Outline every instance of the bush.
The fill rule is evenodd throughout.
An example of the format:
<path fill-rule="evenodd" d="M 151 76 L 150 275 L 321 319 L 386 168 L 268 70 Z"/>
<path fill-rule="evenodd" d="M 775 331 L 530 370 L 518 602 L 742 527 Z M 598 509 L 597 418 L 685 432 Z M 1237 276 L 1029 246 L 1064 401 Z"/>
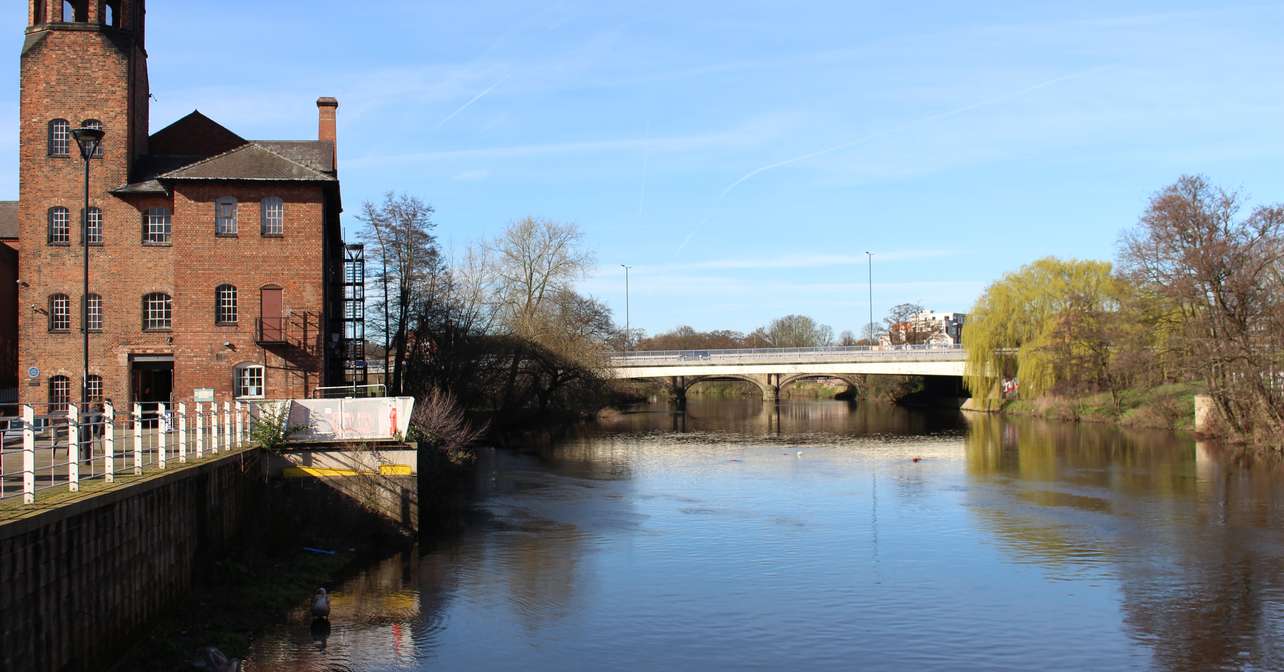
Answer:
<path fill-rule="evenodd" d="M 470 463 L 477 458 L 471 447 L 485 432 L 485 426 L 477 427 L 468 421 L 452 393 L 434 388 L 417 401 L 411 420 L 410 435 L 406 438 L 428 443 L 439 450 L 454 464 Z"/>

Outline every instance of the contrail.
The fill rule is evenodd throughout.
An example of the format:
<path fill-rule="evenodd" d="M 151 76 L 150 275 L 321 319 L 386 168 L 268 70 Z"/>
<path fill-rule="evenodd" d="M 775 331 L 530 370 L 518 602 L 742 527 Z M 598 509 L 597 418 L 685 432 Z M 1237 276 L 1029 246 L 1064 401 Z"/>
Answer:
<path fill-rule="evenodd" d="M 508 79 L 511 75 L 505 75 L 490 86 L 463 104 L 438 122 L 434 129 L 439 129 L 446 123 L 462 112 L 476 102 L 487 95 L 502 83 Z"/>
<path fill-rule="evenodd" d="M 949 118 L 980 108 L 994 105 L 1018 98 L 1040 89 L 1062 82 L 1086 76 L 1115 66 L 1101 66 L 1047 80 L 1016 91 L 966 105 L 955 109 L 909 121 L 890 129 L 869 134 L 848 142 L 824 148 L 777 162 L 765 165 L 748 172 L 724 188 L 717 198 L 718 202 L 739 185 L 764 172 L 853 147 L 881 137 L 889 136 L 913 126 Z"/>

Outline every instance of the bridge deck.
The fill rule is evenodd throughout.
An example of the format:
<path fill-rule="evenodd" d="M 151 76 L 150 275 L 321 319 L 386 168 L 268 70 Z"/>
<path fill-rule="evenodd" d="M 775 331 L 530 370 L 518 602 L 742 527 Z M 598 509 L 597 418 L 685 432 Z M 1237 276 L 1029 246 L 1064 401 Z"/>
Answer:
<path fill-rule="evenodd" d="M 884 374 L 962 376 L 966 352 L 959 347 L 905 346 L 886 348 L 864 346 L 818 348 L 778 348 L 723 350 L 645 351 L 616 354 L 611 358 L 612 376 L 618 378 L 650 378 L 674 376 L 703 376 L 769 374 L 810 374 L 818 376 L 832 374 Z"/>

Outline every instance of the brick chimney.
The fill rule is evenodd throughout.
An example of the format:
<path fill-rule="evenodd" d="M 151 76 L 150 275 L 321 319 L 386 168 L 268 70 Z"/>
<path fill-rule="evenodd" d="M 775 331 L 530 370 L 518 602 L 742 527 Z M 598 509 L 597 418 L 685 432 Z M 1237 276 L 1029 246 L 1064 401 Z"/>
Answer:
<path fill-rule="evenodd" d="M 338 102 L 334 97 L 321 97 L 317 101 L 319 123 L 318 128 L 318 140 L 332 143 L 334 150 L 333 164 L 337 173 L 337 138 L 336 121 Z"/>

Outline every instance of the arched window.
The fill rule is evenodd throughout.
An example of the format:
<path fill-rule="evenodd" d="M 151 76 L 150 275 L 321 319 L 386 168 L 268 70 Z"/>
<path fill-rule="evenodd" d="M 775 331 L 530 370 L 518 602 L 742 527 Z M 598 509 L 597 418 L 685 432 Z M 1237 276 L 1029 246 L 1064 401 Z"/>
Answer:
<path fill-rule="evenodd" d="M 49 331 L 54 332 L 65 332 L 70 330 L 71 317 L 70 310 L 70 300 L 67 294 L 52 294 L 49 300 Z"/>
<path fill-rule="evenodd" d="M 55 157 L 70 157 L 71 129 L 70 123 L 64 119 L 54 119 L 49 122 L 48 127 L 48 155 Z"/>
<path fill-rule="evenodd" d="M 224 284 L 216 287 L 215 323 L 226 325 L 236 324 L 238 320 L 237 288 L 229 284 Z"/>
<path fill-rule="evenodd" d="M 62 4 L 62 22 L 84 22 L 88 21 L 88 16 L 89 0 L 65 0 Z"/>
<path fill-rule="evenodd" d="M 36 25 L 43 25 L 46 21 L 46 9 L 45 0 L 35 0 L 33 9 L 34 13 L 33 22 Z"/>
<path fill-rule="evenodd" d="M 236 236 L 238 227 L 237 216 L 237 200 L 232 197 L 220 197 L 215 202 L 215 236 Z"/>
<path fill-rule="evenodd" d="M 90 119 L 82 121 L 81 128 L 90 128 L 100 130 L 104 129 L 102 122 L 96 119 Z M 93 155 L 93 158 L 103 158 L 103 143 L 101 140 L 97 146 Z"/>
<path fill-rule="evenodd" d="M 58 206 L 48 209 L 48 243 L 51 245 L 69 245 L 71 239 L 69 210 L 64 207 Z"/>
<path fill-rule="evenodd" d="M 67 412 L 70 399 L 70 379 L 66 376 L 59 375 L 50 377 L 49 384 L 49 403 L 51 412 Z"/>
<path fill-rule="evenodd" d="M 171 213 L 167 207 L 147 208 L 143 213 L 142 228 L 142 242 L 146 245 L 171 245 Z"/>
<path fill-rule="evenodd" d="M 119 0 L 105 0 L 102 5 L 102 9 L 100 13 L 103 25 L 115 28 L 120 28 L 120 21 Z"/>
<path fill-rule="evenodd" d="M 102 403 L 103 399 L 103 384 L 101 376 L 94 374 L 90 374 L 87 379 L 86 390 L 88 402 L 92 404 L 97 403 Z"/>
<path fill-rule="evenodd" d="M 261 205 L 261 233 L 265 236 L 282 236 L 284 225 L 284 203 L 281 198 L 272 196 L 263 199 Z"/>
<path fill-rule="evenodd" d="M 96 207 L 90 207 L 87 213 L 87 222 L 86 226 L 87 238 L 88 245 L 103 245 L 103 229 L 102 210 Z"/>
<path fill-rule="evenodd" d="M 142 303 L 143 331 L 167 331 L 172 329 L 172 300 L 169 294 L 162 293 L 150 293 L 143 296 Z"/>
<path fill-rule="evenodd" d="M 103 307 L 101 295 L 92 293 L 87 296 L 87 302 L 85 306 L 85 328 L 92 332 L 102 331 L 103 327 Z"/>
<path fill-rule="evenodd" d="M 241 364 L 234 369 L 234 390 L 236 398 L 263 398 L 265 394 L 265 367 L 255 364 Z"/>

